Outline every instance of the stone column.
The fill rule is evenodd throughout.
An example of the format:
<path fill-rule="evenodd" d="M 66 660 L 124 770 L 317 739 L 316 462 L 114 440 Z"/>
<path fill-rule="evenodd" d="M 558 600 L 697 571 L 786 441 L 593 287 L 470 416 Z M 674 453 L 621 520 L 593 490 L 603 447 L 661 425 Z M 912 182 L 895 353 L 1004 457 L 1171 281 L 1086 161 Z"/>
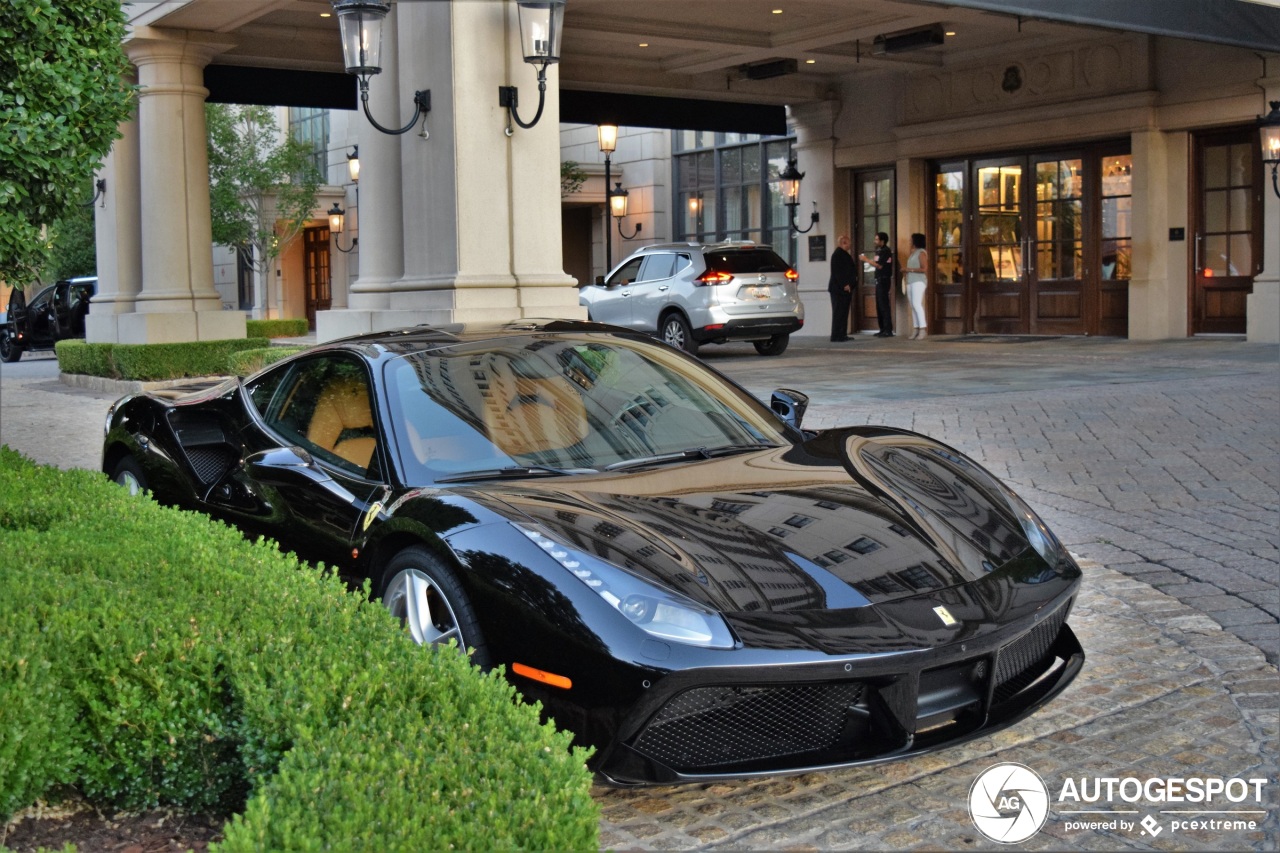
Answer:
<path fill-rule="evenodd" d="M 497 105 L 499 85 L 519 86 L 521 117 L 527 121 L 538 108 L 535 70 L 521 60 L 515 5 L 494 3 L 399 3 L 395 29 L 384 32 L 384 72 L 370 80 L 370 92 L 380 96 L 398 87 L 394 104 L 371 105 L 379 122 L 387 126 L 405 122 L 414 90 L 430 89 L 432 101 L 426 141 L 414 130 L 395 138 L 361 126 L 361 273 L 346 311 L 321 312 L 317 321 L 317 339 L 328 340 L 348 332 L 385 329 L 410 324 L 500 320 L 531 316 L 582 317 L 572 279 L 562 270 L 560 224 L 558 79 L 554 65 L 549 71 L 547 99 L 541 120 L 532 130 L 514 126 L 510 138 L 505 134 L 507 111 Z M 389 192 L 375 191 L 375 172 L 388 159 L 398 164 L 394 186 L 401 189 L 401 210 L 385 206 Z M 390 280 L 395 262 L 402 264 L 398 278 Z M 398 234 L 398 247 L 387 235 Z"/>
<path fill-rule="evenodd" d="M 1133 161 L 1133 272 L 1129 286 L 1129 339 L 1134 340 L 1155 340 L 1184 337 L 1188 334 L 1187 304 L 1188 298 L 1188 242 L 1169 240 L 1169 228 L 1182 226 L 1190 240 L 1187 195 L 1189 175 L 1188 134 L 1149 130 L 1132 133 L 1131 146 Z"/>
<path fill-rule="evenodd" d="M 848 233 L 848 223 L 844 223 L 844 231 L 839 230 L 844 217 L 837 215 L 837 194 L 835 182 L 833 122 L 838 111 L 837 101 L 825 101 L 788 108 L 788 119 L 794 128 L 797 139 L 794 149 L 797 160 L 797 169 L 805 175 L 800 188 L 800 204 L 796 209 L 795 222 L 802 228 L 809 228 L 814 205 L 810 202 L 816 202 L 820 221 L 808 234 L 798 234 L 797 265 L 801 298 L 805 308 L 805 323 L 799 334 L 828 337 L 831 329 L 831 307 L 827 287 L 830 272 L 829 257 L 836 247 L 834 242 L 840 233 Z M 824 259 L 809 261 L 809 237 L 825 236 Z"/>
<path fill-rule="evenodd" d="M 1262 178 L 1263 192 L 1262 252 L 1265 267 L 1254 279 L 1252 294 L 1247 297 L 1246 312 L 1247 318 L 1246 333 L 1248 343 L 1280 343 L 1280 200 L 1273 186 L 1270 168 L 1265 167 Z M 1268 112 L 1270 102 L 1280 100 L 1280 76 L 1258 80 L 1259 86 L 1264 89 Z"/>
<path fill-rule="evenodd" d="M 244 337 L 244 316 L 238 312 L 223 312 L 219 295 L 213 285 L 208 171 L 204 109 L 203 70 L 211 58 L 226 46 L 199 41 L 192 34 L 144 28 L 125 45 L 129 56 L 138 70 L 139 180 L 142 217 L 140 221 L 142 285 L 136 297 L 134 313 L 119 315 L 119 340 L 123 343 L 169 342 Z"/>
<path fill-rule="evenodd" d="M 95 343 L 114 343 L 119 341 L 118 315 L 133 312 L 142 280 L 141 211 L 139 185 L 139 127 L 136 111 L 134 117 L 118 126 L 121 136 L 103 161 L 97 176 L 106 182 L 104 196 L 94 211 L 98 278 L 97 295 L 92 299 L 90 313 L 86 318 L 86 340 Z"/>

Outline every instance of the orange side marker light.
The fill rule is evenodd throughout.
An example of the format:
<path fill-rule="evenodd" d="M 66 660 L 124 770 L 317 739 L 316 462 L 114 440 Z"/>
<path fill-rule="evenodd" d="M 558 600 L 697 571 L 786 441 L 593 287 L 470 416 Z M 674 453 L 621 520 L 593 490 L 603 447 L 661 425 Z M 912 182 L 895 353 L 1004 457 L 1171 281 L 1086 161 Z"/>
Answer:
<path fill-rule="evenodd" d="M 512 671 L 517 674 L 548 685 L 566 690 L 572 688 L 572 683 L 569 678 L 540 670 L 520 663 L 512 663 Z"/>

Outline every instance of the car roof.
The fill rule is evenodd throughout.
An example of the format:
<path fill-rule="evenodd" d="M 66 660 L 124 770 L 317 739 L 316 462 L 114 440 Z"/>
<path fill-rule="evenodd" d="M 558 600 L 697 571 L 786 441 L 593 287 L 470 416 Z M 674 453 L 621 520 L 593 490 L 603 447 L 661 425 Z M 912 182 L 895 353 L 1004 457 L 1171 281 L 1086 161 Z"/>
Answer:
<path fill-rule="evenodd" d="M 638 248 L 633 254 L 642 254 L 657 251 L 687 250 L 704 252 L 732 250 L 736 249 L 751 250 L 761 249 L 769 251 L 773 248 L 771 244 L 748 241 L 721 241 L 713 243 L 679 242 L 652 244 Z"/>

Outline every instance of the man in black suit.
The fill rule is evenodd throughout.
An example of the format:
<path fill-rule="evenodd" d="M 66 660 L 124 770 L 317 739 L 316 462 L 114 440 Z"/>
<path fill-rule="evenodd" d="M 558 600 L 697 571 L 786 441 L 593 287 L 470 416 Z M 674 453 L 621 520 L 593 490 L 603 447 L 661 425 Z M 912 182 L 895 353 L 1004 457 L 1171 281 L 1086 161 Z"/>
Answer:
<path fill-rule="evenodd" d="M 849 250 L 851 244 L 848 236 L 842 235 L 837 238 L 837 246 L 831 255 L 830 264 L 831 269 L 828 287 L 832 310 L 831 342 L 841 342 L 850 340 L 848 333 L 849 315 L 858 275 L 857 266 Z"/>

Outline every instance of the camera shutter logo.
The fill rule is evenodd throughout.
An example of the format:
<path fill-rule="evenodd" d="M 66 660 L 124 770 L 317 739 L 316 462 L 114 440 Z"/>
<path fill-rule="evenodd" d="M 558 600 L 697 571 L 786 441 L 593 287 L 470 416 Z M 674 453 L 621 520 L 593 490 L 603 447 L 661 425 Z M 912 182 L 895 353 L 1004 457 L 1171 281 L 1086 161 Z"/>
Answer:
<path fill-rule="evenodd" d="M 974 825 L 986 838 L 998 843 L 1015 844 L 1030 838 L 1040 831 L 1047 818 L 1049 807 L 1049 794 L 1044 782 L 1036 772 L 1023 765 L 1015 763 L 1001 763 L 988 768 L 976 778 L 970 790 L 968 806 Z"/>

